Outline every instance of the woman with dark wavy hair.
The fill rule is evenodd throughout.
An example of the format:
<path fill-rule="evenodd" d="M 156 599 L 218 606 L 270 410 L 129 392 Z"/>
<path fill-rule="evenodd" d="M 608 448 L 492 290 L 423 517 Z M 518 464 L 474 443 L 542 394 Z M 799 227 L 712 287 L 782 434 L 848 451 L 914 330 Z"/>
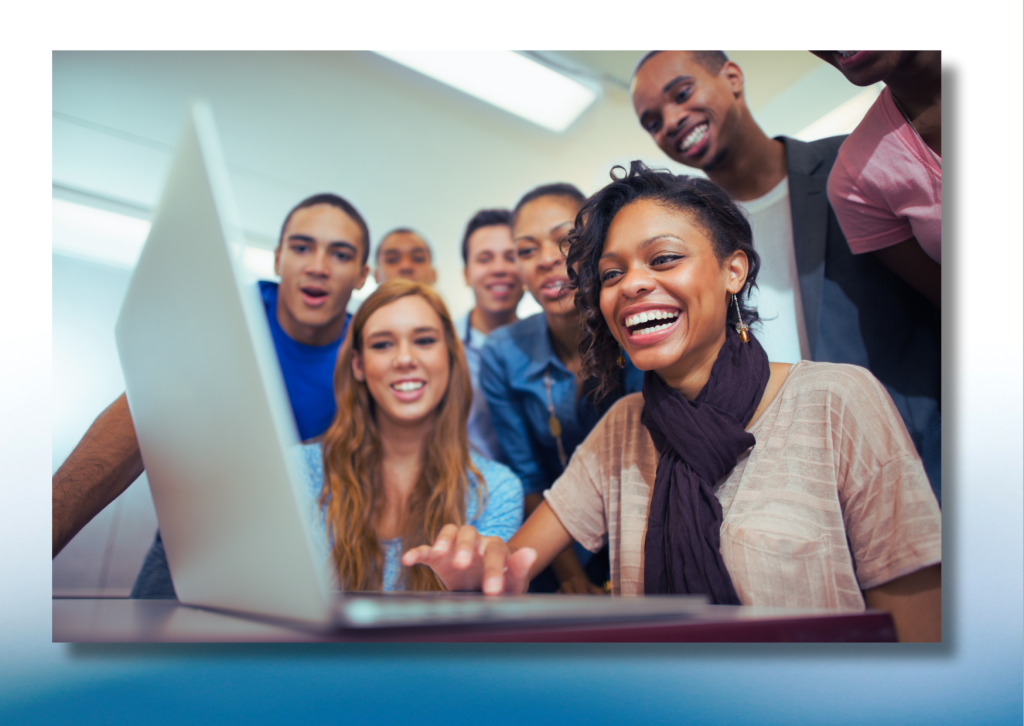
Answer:
<path fill-rule="evenodd" d="M 470 374 L 458 335 L 442 300 L 430 286 L 405 280 L 393 280 L 375 289 L 354 315 L 335 370 L 336 414 L 321 443 L 303 447 L 311 488 L 319 497 L 322 541 L 329 547 L 339 585 L 346 590 L 442 590 L 444 586 L 427 567 L 415 567 L 403 572 L 399 555 L 410 544 L 434 539 L 446 522 L 471 523 L 482 532 L 507 540 L 522 522 L 522 487 L 517 477 L 504 466 L 470 453 L 466 434 L 471 392 Z"/>
<path fill-rule="evenodd" d="M 641 390 L 643 374 L 627 361 L 607 380 L 604 400 L 596 400 L 589 380 L 580 375 L 580 315 L 574 304 L 565 254 L 565 241 L 586 198 L 575 186 L 563 183 L 541 185 L 524 195 L 514 208 L 511 223 L 519 275 L 543 311 L 492 333 L 481 352 L 480 387 L 486 398 L 503 457 L 523 483 L 527 517 L 543 500 L 543 493 L 560 477 L 578 445 L 582 443 L 610 406 L 620 395 Z M 559 592 L 571 594 L 604 594 L 609 572 L 607 551 L 594 554 L 577 545 L 562 552 L 530 583 L 531 592 Z"/>
<path fill-rule="evenodd" d="M 722 190 L 707 180 L 673 176 L 636 163 L 590 199 L 577 218 L 568 259 L 577 285 L 576 302 L 587 328 L 581 348 L 587 370 L 604 382 L 613 371 L 621 347 L 645 373 L 643 393 L 619 400 L 588 437 L 546 499 L 508 544 L 479 536 L 471 527 L 446 526 L 433 546 L 407 551 L 404 562 L 429 564 L 451 588 L 481 587 L 487 593 L 514 592 L 572 537 L 591 550 L 609 542 L 613 594 L 703 593 L 714 603 L 856 611 L 871 607 L 891 611 L 900 640 L 940 639 L 941 557 L 939 510 L 918 455 L 885 389 L 868 371 L 854 366 L 802 361 L 793 365 L 770 363 L 749 327 L 757 314 L 743 303 L 756 278 L 758 262 L 745 217 Z"/>

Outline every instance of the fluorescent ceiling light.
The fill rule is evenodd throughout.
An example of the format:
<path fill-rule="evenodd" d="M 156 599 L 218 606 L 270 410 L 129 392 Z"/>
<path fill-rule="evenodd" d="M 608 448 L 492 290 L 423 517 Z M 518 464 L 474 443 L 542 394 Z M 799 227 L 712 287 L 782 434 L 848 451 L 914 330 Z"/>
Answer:
<path fill-rule="evenodd" d="M 151 226 L 148 221 L 55 198 L 53 202 L 52 235 L 52 248 L 54 253 L 78 258 L 105 265 L 126 269 L 134 268 Z"/>
<path fill-rule="evenodd" d="M 52 238 L 52 253 L 128 270 L 134 268 L 148 235 L 151 226 L 149 221 L 53 197 Z M 248 280 L 276 280 L 273 250 L 249 244 L 240 250 L 244 274 Z"/>
<path fill-rule="evenodd" d="M 796 139 L 807 142 L 823 138 L 851 133 L 858 125 L 877 98 L 883 86 L 881 82 L 867 88 L 805 128 L 795 135 Z"/>
<path fill-rule="evenodd" d="M 596 90 L 515 52 L 509 51 L 483 51 L 465 52 L 443 51 L 377 51 L 378 54 L 555 132 L 564 132 L 598 97 Z"/>

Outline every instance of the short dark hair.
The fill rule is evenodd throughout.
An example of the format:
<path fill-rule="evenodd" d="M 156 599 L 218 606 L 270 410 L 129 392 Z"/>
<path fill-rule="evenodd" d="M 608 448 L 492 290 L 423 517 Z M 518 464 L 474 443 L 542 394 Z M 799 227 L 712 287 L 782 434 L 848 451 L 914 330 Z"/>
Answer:
<path fill-rule="evenodd" d="M 319 193 L 303 200 L 290 210 L 283 223 L 279 237 L 278 248 L 283 243 L 285 231 L 293 215 L 298 211 L 302 209 L 324 204 L 338 208 L 354 221 L 360 229 L 362 236 L 361 264 L 366 264 L 369 255 L 370 235 L 367 224 L 362 216 L 350 202 L 333 193 Z"/>
<path fill-rule="evenodd" d="M 527 204 L 539 198 L 552 196 L 570 199 L 581 207 L 586 200 L 586 196 L 574 185 L 567 183 L 553 183 L 539 186 L 525 194 L 513 208 L 510 225 L 514 227 L 521 209 Z"/>
<path fill-rule="evenodd" d="M 433 256 L 431 247 L 428 241 L 421 233 L 414 229 L 407 227 L 399 227 L 391 230 L 382 236 L 378 245 L 374 256 L 375 261 L 379 262 L 380 253 L 383 246 L 383 242 L 389 237 L 395 234 L 412 234 L 419 238 L 424 244 L 432 261 Z"/>
<path fill-rule="evenodd" d="M 462 241 L 462 255 L 465 265 L 468 265 L 469 247 L 469 240 L 473 233 L 479 229 L 491 226 L 507 226 L 511 228 L 512 214 L 509 210 L 503 209 L 486 209 L 478 212 L 469 220 Z"/>
<path fill-rule="evenodd" d="M 617 385 L 618 373 L 615 361 L 620 349 L 600 311 L 601 282 L 599 264 L 609 226 L 619 211 L 633 202 L 650 200 L 686 213 L 708 236 L 719 262 L 737 251 L 745 252 L 748 260 L 748 274 L 744 287 L 737 295 L 743 321 L 750 326 L 759 321 L 756 309 L 748 304 L 750 291 L 755 287 L 761 260 L 753 245 L 751 228 L 745 214 L 721 188 L 706 178 L 674 175 L 667 171 L 650 169 L 640 161 L 632 161 L 628 174 L 620 165 L 611 170 L 612 182 L 591 197 L 577 215 L 574 228 L 567 237 L 568 246 L 567 267 L 571 285 L 576 288 L 575 303 L 581 314 L 581 378 L 598 377 L 597 393 L 602 396 Z M 729 305 L 725 325 L 735 325 L 738 321 L 736 307 Z"/>
<path fill-rule="evenodd" d="M 725 63 L 729 60 L 724 51 L 686 51 L 690 53 L 694 60 L 702 66 L 710 75 L 717 75 Z M 662 51 L 649 51 L 642 56 L 635 66 L 631 76 L 631 83 L 643 65 L 651 58 Z"/>

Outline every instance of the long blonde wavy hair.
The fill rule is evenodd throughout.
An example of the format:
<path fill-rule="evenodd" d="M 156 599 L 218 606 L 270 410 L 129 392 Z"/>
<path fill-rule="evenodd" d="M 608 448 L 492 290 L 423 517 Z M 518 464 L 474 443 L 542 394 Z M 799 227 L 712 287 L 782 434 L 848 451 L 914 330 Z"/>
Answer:
<path fill-rule="evenodd" d="M 393 280 L 378 287 L 364 302 L 353 317 L 337 361 L 334 378 L 337 412 L 323 439 L 324 484 L 319 501 L 324 514 L 334 562 L 341 586 L 347 590 L 379 590 L 382 586 L 384 554 L 376 532 L 384 507 L 381 440 L 375 417 L 375 405 L 365 382 L 356 381 L 352 371 L 352 355 L 363 352 L 363 331 L 369 318 L 377 311 L 403 297 L 416 295 L 427 301 L 441 319 L 449 357 L 449 380 L 447 390 L 435 409 L 435 419 L 424 443 L 420 474 L 407 502 L 401 525 L 402 549 L 433 542 L 442 526 L 448 523 L 464 524 L 469 471 L 478 481 L 478 511 L 484 511 L 487 485 L 470 459 L 466 429 L 472 395 L 471 380 L 462 345 L 443 301 L 431 287 L 406 280 Z M 405 572 L 405 587 L 410 590 L 445 590 L 443 585 L 430 568 L 416 566 Z"/>

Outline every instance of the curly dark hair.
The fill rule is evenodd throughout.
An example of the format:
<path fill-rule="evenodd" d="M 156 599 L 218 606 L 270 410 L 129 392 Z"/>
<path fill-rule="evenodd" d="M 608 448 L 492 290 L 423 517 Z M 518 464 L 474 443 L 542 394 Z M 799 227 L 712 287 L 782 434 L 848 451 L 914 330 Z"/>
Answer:
<path fill-rule="evenodd" d="M 612 182 L 591 197 L 577 215 L 574 228 L 568 236 L 567 267 L 571 285 L 576 289 L 575 304 L 581 315 L 582 330 L 580 344 L 582 378 L 598 378 L 596 392 L 600 397 L 613 390 L 618 379 L 616 362 L 620 348 L 605 321 L 600 308 L 601 282 L 599 264 L 609 226 L 619 211 L 628 205 L 641 200 L 650 200 L 686 213 L 711 240 L 716 257 L 722 262 L 736 251 L 742 251 L 748 258 L 748 275 L 744 287 L 737 296 L 744 322 L 752 326 L 760 320 L 756 308 L 749 305 L 749 293 L 755 286 L 760 263 L 759 254 L 754 250 L 751 228 L 744 213 L 720 187 L 705 178 L 673 175 L 667 171 L 651 169 L 640 161 L 633 161 L 628 172 L 619 165 L 611 170 Z M 738 321 L 736 307 L 731 305 L 727 309 L 726 325 L 735 325 Z"/>

